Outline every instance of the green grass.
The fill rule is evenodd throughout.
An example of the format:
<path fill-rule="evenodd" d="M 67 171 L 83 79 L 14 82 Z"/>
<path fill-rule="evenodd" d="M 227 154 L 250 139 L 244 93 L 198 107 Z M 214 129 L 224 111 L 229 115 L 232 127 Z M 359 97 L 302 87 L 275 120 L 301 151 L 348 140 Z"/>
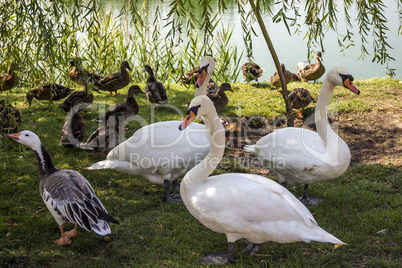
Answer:
<path fill-rule="evenodd" d="M 39 194 L 39 183 L 37 161 L 32 151 L 5 137 L 0 138 L 0 267 L 46 266 L 59 267 L 130 267 L 148 266 L 155 267 L 186 267 L 199 266 L 199 260 L 207 253 L 226 250 L 226 237 L 209 230 L 192 217 L 183 204 L 170 204 L 162 202 L 163 192 L 161 185 L 153 185 L 144 178 L 108 170 L 90 171 L 83 168 L 105 157 L 89 155 L 80 149 L 66 149 L 59 144 L 60 131 L 67 115 L 59 109 L 41 110 L 48 103 L 35 100 L 30 108 L 25 98 L 26 89 L 14 89 L 12 93 L 3 93 L 0 97 L 10 99 L 23 113 L 23 122 L 20 128 L 36 132 L 58 168 L 71 168 L 79 171 L 90 181 L 98 196 L 110 213 L 120 221 L 120 225 L 111 225 L 112 233 L 110 242 L 105 242 L 102 237 L 81 229 L 70 247 L 60 247 L 52 242 L 60 236 L 57 224 L 46 208 Z M 329 244 L 315 242 L 282 244 L 271 242 L 264 243 L 255 257 L 240 253 L 246 243 L 238 241 L 235 252 L 237 258 L 234 267 L 397 267 L 401 262 L 401 171 L 399 167 L 359 164 L 350 168 L 337 180 L 315 184 L 311 189 L 311 195 L 325 197 L 326 201 L 315 207 L 309 207 L 320 226 L 349 245 L 336 250 Z M 352 114 L 378 110 L 387 105 L 398 105 L 396 95 L 401 93 L 402 86 L 397 80 L 385 79 L 374 79 L 357 82 L 362 93 L 358 96 L 345 89 L 338 87 L 335 91 L 330 108 L 340 114 Z M 267 85 L 256 85 L 234 84 L 235 93 L 229 93 L 230 103 L 222 114 L 235 117 L 238 113 L 249 116 L 260 115 L 270 119 L 284 115 L 283 98 Z M 182 105 L 190 101 L 194 93 L 194 87 L 187 89 L 179 85 L 172 85 L 168 93 L 171 105 L 178 108 L 158 107 L 152 113 L 149 104 L 144 95 L 136 97 L 141 107 L 139 116 L 147 124 L 163 120 L 182 119 L 187 108 Z M 99 126 L 90 120 L 96 118 L 101 111 L 96 108 L 115 104 L 124 100 L 128 88 L 124 88 L 118 97 L 95 93 L 95 102 L 89 113 L 83 114 L 89 127 L 87 136 Z M 315 99 L 318 95 L 321 84 L 309 84 L 291 83 L 289 89 L 302 86 L 307 87 Z M 131 134 L 141 126 L 140 122 L 130 121 L 128 128 Z M 301 192 L 300 186 L 289 189 L 298 197 Z M 218 170 L 217 173 L 230 172 L 230 170 Z M 66 229 L 73 228 L 72 224 L 66 224 Z"/>

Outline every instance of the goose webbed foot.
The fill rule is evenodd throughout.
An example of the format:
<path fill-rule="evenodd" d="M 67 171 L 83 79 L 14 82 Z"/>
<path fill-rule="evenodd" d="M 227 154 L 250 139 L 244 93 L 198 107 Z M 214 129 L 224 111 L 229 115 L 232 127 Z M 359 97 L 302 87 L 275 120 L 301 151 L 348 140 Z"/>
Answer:
<path fill-rule="evenodd" d="M 308 194 L 308 189 L 309 185 L 307 184 L 306 183 L 302 196 L 298 199 L 306 206 L 313 206 L 317 205 L 325 200 L 326 199 L 314 197 L 310 197 Z"/>
<path fill-rule="evenodd" d="M 234 242 L 232 243 L 228 243 L 228 249 L 226 253 L 224 252 L 219 252 L 207 254 L 206 256 L 201 259 L 201 264 L 211 265 L 216 264 L 220 265 L 224 265 L 235 262 L 234 261 L 233 253 L 235 244 Z"/>

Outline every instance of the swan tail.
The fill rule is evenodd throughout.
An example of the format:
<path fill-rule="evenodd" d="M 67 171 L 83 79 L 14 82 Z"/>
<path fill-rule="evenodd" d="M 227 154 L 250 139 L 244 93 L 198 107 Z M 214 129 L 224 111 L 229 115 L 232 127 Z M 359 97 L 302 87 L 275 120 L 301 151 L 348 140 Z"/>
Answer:
<path fill-rule="evenodd" d="M 91 170 L 110 169 L 112 168 L 112 167 L 109 162 L 111 161 L 106 160 L 102 160 L 104 161 L 97 162 L 86 168 L 86 169 Z"/>
<path fill-rule="evenodd" d="M 317 226 L 320 229 L 316 230 L 319 232 L 314 235 L 310 237 L 307 238 L 307 240 L 312 241 L 322 242 L 326 243 L 330 243 L 335 244 L 335 248 L 338 248 L 347 244 L 343 242 L 342 241 L 331 234 L 327 232 L 323 229 L 322 228 Z"/>
<path fill-rule="evenodd" d="M 255 154 L 256 152 L 255 145 L 245 145 L 244 148 L 245 151 L 251 153 Z"/>

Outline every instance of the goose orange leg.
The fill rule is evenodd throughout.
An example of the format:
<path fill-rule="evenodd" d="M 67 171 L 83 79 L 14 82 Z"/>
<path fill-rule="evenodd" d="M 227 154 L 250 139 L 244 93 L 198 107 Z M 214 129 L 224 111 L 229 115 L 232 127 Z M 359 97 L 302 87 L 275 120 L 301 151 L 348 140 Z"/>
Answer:
<path fill-rule="evenodd" d="M 77 226 L 79 225 L 75 224 L 74 229 L 71 230 L 64 233 L 65 236 L 68 237 L 76 237 L 77 235 Z"/>
<path fill-rule="evenodd" d="M 54 240 L 54 244 L 55 243 L 62 246 L 67 246 L 71 245 L 72 241 L 63 233 L 63 225 L 59 225 L 59 228 L 61 232 L 61 238 L 56 240 Z"/>

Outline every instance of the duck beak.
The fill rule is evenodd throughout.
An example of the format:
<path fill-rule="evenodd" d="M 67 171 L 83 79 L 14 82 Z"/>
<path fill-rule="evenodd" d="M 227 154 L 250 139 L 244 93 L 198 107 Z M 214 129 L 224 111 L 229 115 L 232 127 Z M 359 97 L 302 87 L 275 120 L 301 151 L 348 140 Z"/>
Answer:
<path fill-rule="evenodd" d="M 207 69 L 209 65 L 202 67 L 199 72 L 200 72 L 197 80 L 195 86 L 196 87 L 198 88 L 199 87 L 202 85 L 206 77 L 207 73 Z"/>
<path fill-rule="evenodd" d="M 179 126 L 179 130 L 183 130 L 188 127 L 188 126 L 196 117 L 195 113 L 193 111 L 189 111 L 189 112 L 186 117 L 183 121 Z"/>
<path fill-rule="evenodd" d="M 11 134 L 7 135 L 8 137 L 16 141 L 19 141 L 19 137 L 21 134 L 22 133 L 17 133 L 15 134 Z"/>
<path fill-rule="evenodd" d="M 351 78 L 346 78 L 343 83 L 345 85 L 343 86 L 349 89 L 353 92 L 357 94 L 360 94 L 360 91 L 358 90 L 350 79 Z"/>

